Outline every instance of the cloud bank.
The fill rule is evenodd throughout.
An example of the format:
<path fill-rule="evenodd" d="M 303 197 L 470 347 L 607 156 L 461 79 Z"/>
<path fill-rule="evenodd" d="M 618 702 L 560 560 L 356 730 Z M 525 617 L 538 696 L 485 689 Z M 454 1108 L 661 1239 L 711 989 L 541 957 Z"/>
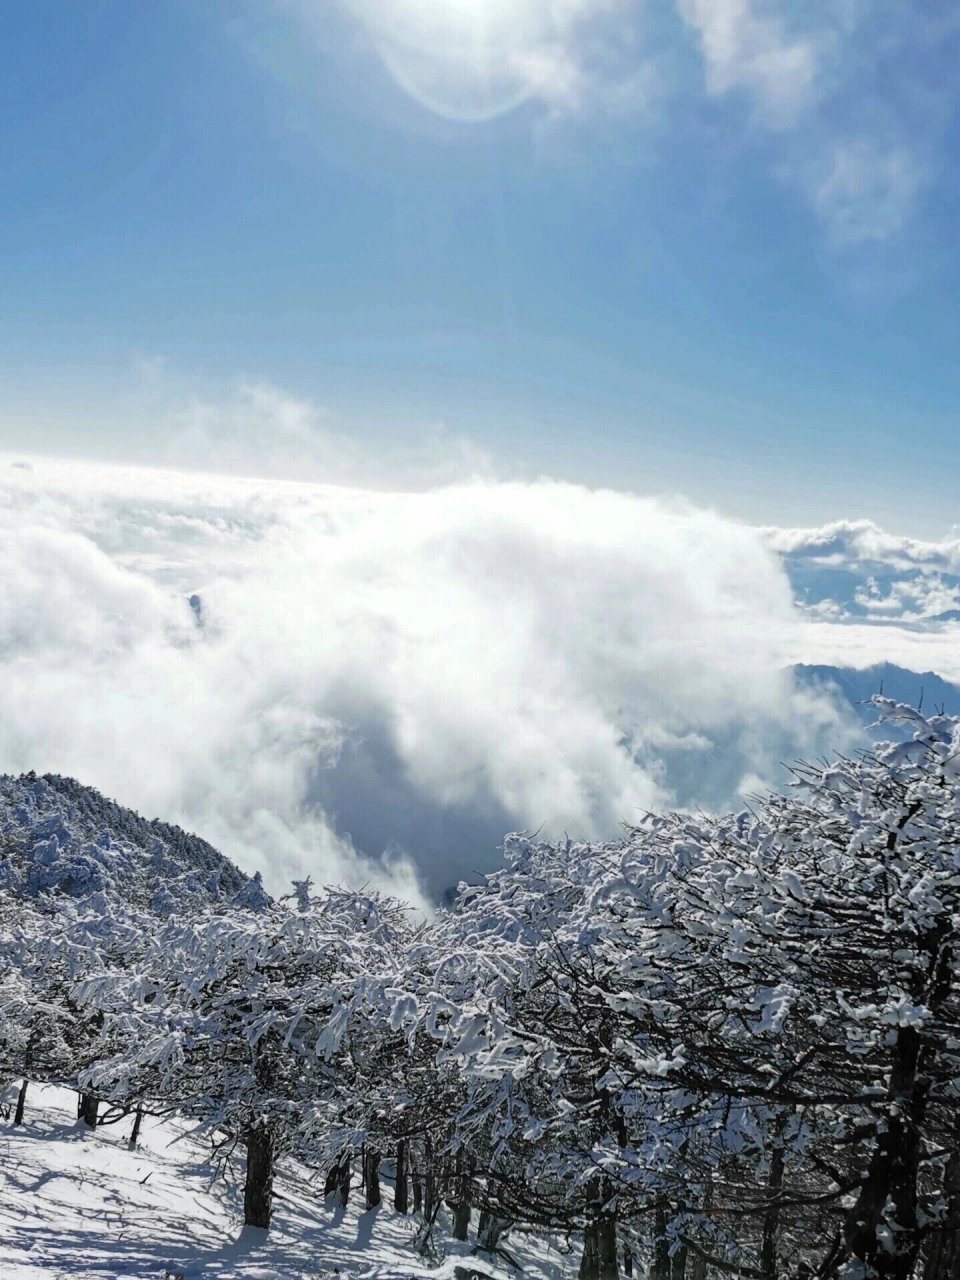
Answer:
<path fill-rule="evenodd" d="M 937 541 L 891 535 L 869 520 L 845 520 L 812 529 L 764 529 L 764 542 L 781 555 L 800 604 L 811 614 L 840 622 L 865 618 L 883 624 L 893 621 L 927 627 L 960 620 L 960 539 L 952 535 Z"/>
<path fill-rule="evenodd" d="M 579 836 L 607 835 L 648 807 L 676 803 L 728 803 L 741 791 L 776 779 L 783 754 L 841 745 L 846 728 L 822 696 L 796 688 L 781 666 L 798 624 L 789 585 L 777 557 L 757 532 L 686 504 L 555 484 L 482 482 L 403 494 L 33 460 L 33 469 L 0 467 L 0 667 L 5 693 L 0 733 L 0 769 L 68 772 L 141 811 L 192 827 L 277 888 L 292 874 L 386 884 L 412 895 L 419 880 L 429 896 L 496 864 L 503 832 L 520 826 Z"/>

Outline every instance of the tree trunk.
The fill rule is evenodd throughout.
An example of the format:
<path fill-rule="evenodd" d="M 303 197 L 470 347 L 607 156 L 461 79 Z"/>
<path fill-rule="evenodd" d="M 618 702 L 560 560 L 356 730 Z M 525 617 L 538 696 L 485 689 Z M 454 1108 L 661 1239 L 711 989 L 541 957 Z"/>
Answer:
<path fill-rule="evenodd" d="M 923 1269 L 924 1280 L 956 1280 L 960 1275 L 960 1230 L 954 1229 L 933 1233 L 927 1240 L 923 1253 L 924 1262 Z M 960 1218 L 960 1149 L 955 1148 L 946 1166 L 943 1192 L 948 1208 L 948 1219 L 955 1222 Z"/>
<path fill-rule="evenodd" d="M 131 1146 L 136 1146 L 139 1139 L 143 1117 L 143 1110 L 142 1105 L 137 1105 L 134 1124 L 129 1141 Z"/>
<path fill-rule="evenodd" d="M 348 1152 L 342 1156 L 338 1169 L 337 1188 L 341 1206 L 345 1209 L 348 1204 L 352 1178 L 352 1154 Z"/>
<path fill-rule="evenodd" d="M 274 1155 L 272 1134 L 265 1125 L 259 1124 L 251 1127 L 247 1133 L 247 1152 L 244 1203 L 245 1225 L 269 1229 L 272 1207 L 272 1190 Z"/>
<path fill-rule="evenodd" d="M 654 1254 L 652 1266 L 650 1272 L 650 1280 L 671 1280 L 671 1261 L 667 1231 L 667 1222 L 666 1211 L 662 1206 L 655 1210 L 654 1245 Z"/>
<path fill-rule="evenodd" d="M 23 1124 L 25 1104 L 28 1086 L 28 1080 L 24 1079 L 19 1090 L 17 1100 L 13 1125 L 19 1125 Z"/>
<path fill-rule="evenodd" d="M 433 1217 L 437 1202 L 437 1182 L 434 1161 L 434 1154 L 432 1141 L 427 1139 L 425 1147 L 424 1194 L 423 1210 L 425 1218 L 429 1220 Z"/>
<path fill-rule="evenodd" d="M 924 1267 L 923 1272 L 924 1280 L 956 1280 L 960 1275 L 960 1232 L 955 1229 L 951 1231 L 941 1232 L 931 1237 L 924 1253 Z"/>
<path fill-rule="evenodd" d="M 764 1280 L 777 1280 L 778 1244 L 780 1221 L 780 1209 L 773 1203 L 766 1211 L 763 1218 L 760 1267 Z M 784 1164 L 784 1148 L 779 1143 L 773 1148 L 768 1183 L 768 1198 L 772 1201 L 778 1200 L 783 1186 Z"/>
<path fill-rule="evenodd" d="M 616 1234 L 616 1221 L 612 1215 L 602 1213 L 587 1224 L 584 1235 L 584 1248 L 578 1274 L 578 1280 L 619 1280 Z"/>
<path fill-rule="evenodd" d="M 623 1249 L 623 1275 L 629 1279 L 634 1273 L 634 1262 L 632 1249 L 629 1244 L 624 1244 Z"/>
<path fill-rule="evenodd" d="M 690 1280 L 708 1280 L 708 1266 L 707 1259 L 699 1254 L 695 1253 L 691 1260 L 690 1273 Z M 713 1205 L 713 1187 L 712 1182 L 708 1181 L 705 1187 L 702 1210 L 709 1218 Z"/>
<path fill-rule="evenodd" d="M 917 1080 L 917 1070 L 921 1046 L 919 1034 L 914 1027 L 900 1027 L 893 1051 L 888 1099 L 889 1105 L 886 1127 L 878 1135 L 868 1170 L 857 1199 L 844 1220 L 844 1237 L 850 1253 L 883 1280 L 910 1280 L 914 1272 L 921 1239 L 919 1219 L 918 1182 L 921 1153 L 919 1122 L 925 1101 Z"/>
<path fill-rule="evenodd" d="M 421 1212 L 423 1205 L 423 1185 L 419 1169 L 415 1167 L 412 1171 L 413 1206 L 414 1212 Z"/>
<path fill-rule="evenodd" d="M 694 1255 L 690 1272 L 690 1280 L 708 1280 L 708 1266 L 707 1259 L 698 1255 Z"/>
<path fill-rule="evenodd" d="M 87 1127 L 94 1129 L 97 1124 L 99 1105 L 99 1099 L 91 1094 L 83 1092 L 79 1095 L 78 1106 L 78 1117 L 82 1119 Z"/>
<path fill-rule="evenodd" d="M 465 1198 L 456 1202 L 453 1207 L 453 1218 L 452 1235 L 453 1239 L 466 1242 L 468 1238 L 471 1215 L 471 1208 L 469 1199 Z"/>
<path fill-rule="evenodd" d="M 448 1199 L 453 1215 L 452 1233 L 454 1240 L 467 1241 L 471 1216 L 471 1185 L 469 1177 L 464 1172 L 463 1153 L 461 1149 L 457 1154 L 455 1174 L 452 1183 L 451 1194 Z"/>
<path fill-rule="evenodd" d="M 396 1152 L 396 1172 L 394 1198 L 394 1208 L 397 1213 L 408 1214 L 408 1180 L 406 1143 L 403 1138 L 397 1141 Z"/>
<path fill-rule="evenodd" d="M 452 1234 L 454 1239 L 460 1241 L 466 1241 L 468 1237 L 471 1214 L 471 1207 L 468 1180 L 462 1177 L 458 1191 L 458 1199 L 452 1204 L 453 1214 L 453 1221 Z"/>
<path fill-rule="evenodd" d="M 671 1260 L 671 1280 L 685 1280 L 688 1258 L 688 1251 L 686 1247 L 682 1245 L 674 1254 Z"/>
<path fill-rule="evenodd" d="M 480 1212 L 478 1227 L 477 1241 L 474 1251 L 493 1252 L 497 1250 L 501 1239 L 507 1232 L 510 1226 L 509 1220 L 500 1218 L 486 1210 Z"/>
<path fill-rule="evenodd" d="M 381 1158 L 379 1151 L 364 1148 L 364 1171 L 363 1176 L 365 1191 L 365 1202 L 367 1210 L 381 1205 L 381 1193 L 379 1175 L 379 1169 Z"/>

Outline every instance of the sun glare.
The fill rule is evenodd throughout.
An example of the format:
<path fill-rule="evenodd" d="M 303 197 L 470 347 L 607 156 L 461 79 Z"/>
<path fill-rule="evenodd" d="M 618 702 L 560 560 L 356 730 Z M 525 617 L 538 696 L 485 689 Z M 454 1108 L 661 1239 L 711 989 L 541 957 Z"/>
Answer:
<path fill-rule="evenodd" d="M 350 9 L 367 28 L 384 63 L 399 86 L 428 109 L 451 119 L 484 120 L 500 115 L 520 104 L 529 95 L 529 82 L 524 73 L 525 55 L 547 36 L 550 26 L 550 6 L 546 0 L 348 0 Z"/>

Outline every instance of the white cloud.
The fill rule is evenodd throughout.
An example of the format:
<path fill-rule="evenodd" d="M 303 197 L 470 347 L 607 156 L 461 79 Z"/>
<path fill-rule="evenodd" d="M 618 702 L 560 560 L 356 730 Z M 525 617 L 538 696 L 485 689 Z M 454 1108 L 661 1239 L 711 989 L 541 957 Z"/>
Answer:
<path fill-rule="evenodd" d="M 763 529 L 765 543 L 783 556 L 785 565 L 809 614 L 841 623 L 864 617 L 875 621 L 917 624 L 926 628 L 954 620 L 960 609 L 960 541 L 953 535 L 937 541 L 892 535 L 870 520 L 846 520 L 811 529 Z"/>
<path fill-rule="evenodd" d="M 779 0 L 676 0 L 679 11 L 697 34 L 704 62 L 707 91 L 715 96 L 739 92 L 752 105 L 753 142 L 763 142 L 763 131 L 774 131 L 768 145 L 772 172 L 799 192 L 825 228 L 832 248 L 848 250 L 889 244 L 903 233 L 919 210 L 938 170 L 937 154 L 957 112 L 957 89 L 951 73 L 960 29 L 955 15 L 924 13 L 912 8 L 896 9 L 867 0 L 831 6 L 795 6 Z"/>
<path fill-rule="evenodd" d="M 828 620 L 810 619 L 793 633 L 793 646 L 789 651 L 789 661 L 861 669 L 889 662 L 916 673 L 931 672 L 960 687 L 960 650 L 957 624 L 932 629 L 886 622 L 879 626 L 876 622 L 847 622 L 842 626 Z"/>
<path fill-rule="evenodd" d="M 431 112 L 462 121 L 482 122 L 530 104 L 541 109 L 532 122 L 535 133 L 579 137 L 581 127 L 606 129 L 604 154 L 645 154 L 640 135 L 652 125 L 671 138 L 670 154 L 684 154 L 689 103 L 704 93 L 711 106 L 724 97 L 745 104 L 744 119 L 729 115 L 727 142 L 763 152 L 771 175 L 795 190 L 823 224 L 832 247 L 843 250 L 892 242 L 909 225 L 938 169 L 937 156 L 956 112 L 957 92 L 951 75 L 960 28 L 954 15 L 923 13 L 857 0 L 832 5 L 800 6 L 777 0 L 493 0 L 480 5 L 474 0 L 340 0 L 398 85 Z M 316 5 L 297 6 L 305 27 L 318 22 Z M 698 84 L 691 85 L 688 54 L 692 45 L 699 59 Z M 624 136 L 616 146 L 610 125 Z"/>
<path fill-rule="evenodd" d="M 882 583 L 871 577 L 855 593 L 855 601 L 867 615 L 884 618 L 896 618 L 910 622 L 939 617 L 945 614 L 960 613 L 960 587 L 946 582 L 938 575 L 924 575 L 917 577 Z"/>
<path fill-rule="evenodd" d="M 835 521 L 819 527 L 786 529 L 770 528 L 761 531 L 767 544 L 779 553 L 797 558 L 801 557 L 815 559 L 822 563 L 853 565 L 864 562 L 881 562 L 899 569 L 915 568 L 960 573 L 960 537 L 952 535 L 938 541 L 891 534 L 869 519 Z"/>
<path fill-rule="evenodd" d="M 411 886 L 408 853 L 433 892 L 496 861 L 495 845 L 509 827 L 528 826 L 587 835 L 609 834 L 641 809 L 676 799 L 720 802 L 733 796 L 746 774 L 772 778 L 783 754 L 842 742 L 843 730 L 830 706 L 794 688 L 781 669 L 783 650 L 797 625 L 785 576 L 757 533 L 686 505 L 555 484 L 479 483 L 409 495 L 36 461 L 34 472 L 4 468 L 0 588 L 1 768 L 67 771 L 146 812 L 195 828 L 249 869 L 263 867 L 274 885 L 293 872 Z M 197 590 L 203 598 L 203 626 L 197 626 L 184 596 Z"/>
<path fill-rule="evenodd" d="M 487 453 L 465 438 L 447 431 L 441 423 L 404 435 L 374 451 L 361 448 L 358 438 L 330 413 L 309 399 L 297 397 L 264 380 L 241 380 L 233 389 L 216 395 L 191 393 L 186 403 L 168 409 L 162 420 L 168 461 L 175 467 L 207 469 L 227 473 L 304 479 L 330 483 L 424 487 L 490 473 L 493 464 Z M 167 395 L 176 387 L 176 379 L 163 384 Z"/>
<path fill-rule="evenodd" d="M 888 240 L 900 233 L 912 214 L 930 175 L 915 147 L 899 143 L 891 144 L 869 137 L 836 140 L 821 158 L 805 169 L 803 182 L 812 206 L 824 221 L 833 242 L 840 247 Z"/>
<path fill-rule="evenodd" d="M 751 103 L 754 124 L 779 131 L 779 156 L 773 170 L 798 190 L 822 222 L 834 247 L 844 249 L 889 241 L 900 235 L 912 217 L 932 176 L 928 154 L 936 116 L 943 114 L 943 102 L 932 101 L 918 114 L 918 95 L 903 91 L 912 74 L 911 34 L 885 22 L 874 5 L 827 11 L 805 11 L 803 31 L 791 30 L 798 10 L 763 0 L 676 0 L 682 17 L 697 33 L 705 68 L 707 91 L 716 96 L 741 91 Z M 871 108 L 879 66 L 883 66 L 884 89 L 889 91 L 890 66 L 895 67 L 896 93 Z M 901 57 L 891 60 L 891 49 L 899 47 Z"/>
<path fill-rule="evenodd" d="M 509 62 L 527 87 L 529 95 L 543 102 L 554 111 L 564 113 L 581 109 L 589 87 L 585 70 L 572 55 L 572 51 L 558 40 L 512 51 Z"/>
<path fill-rule="evenodd" d="M 792 124 L 814 98 L 817 77 L 824 54 L 824 36 L 796 35 L 789 32 L 784 17 L 773 6 L 752 0 L 676 0 L 681 16 L 697 34 L 705 66 L 707 89 L 713 95 L 742 89 L 752 96 L 763 124 L 778 126 Z"/>

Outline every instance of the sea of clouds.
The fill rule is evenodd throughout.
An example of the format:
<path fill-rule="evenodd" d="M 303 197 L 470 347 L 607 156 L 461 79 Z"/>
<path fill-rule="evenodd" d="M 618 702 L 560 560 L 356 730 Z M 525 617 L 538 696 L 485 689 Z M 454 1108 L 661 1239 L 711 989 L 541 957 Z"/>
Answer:
<path fill-rule="evenodd" d="M 556 483 L 476 481 L 412 494 L 51 461 L 0 459 L 0 770 L 68 773 L 141 811 L 194 829 L 277 890 L 292 876 L 381 884 L 411 897 L 433 896 L 496 865 L 503 833 L 519 827 L 575 836 L 606 836 L 651 808 L 677 804 L 723 805 L 780 780 L 780 760 L 850 744 L 853 722 L 828 694 L 798 686 L 786 664 L 855 655 L 852 665 L 908 655 L 922 642 L 928 666 L 957 648 L 950 636 L 897 631 L 847 625 L 799 609 L 773 536 L 686 504 Z"/>

